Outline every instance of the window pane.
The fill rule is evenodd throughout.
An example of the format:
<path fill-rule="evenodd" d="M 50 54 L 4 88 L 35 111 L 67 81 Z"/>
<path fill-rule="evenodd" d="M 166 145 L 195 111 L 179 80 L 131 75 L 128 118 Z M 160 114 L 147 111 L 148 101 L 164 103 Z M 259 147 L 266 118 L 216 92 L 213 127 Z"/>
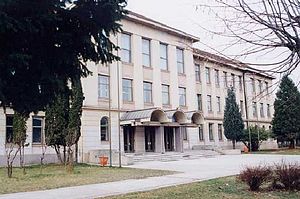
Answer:
<path fill-rule="evenodd" d="M 32 138 L 32 142 L 35 143 L 41 143 L 41 138 L 42 128 L 40 127 L 33 127 Z"/>
<path fill-rule="evenodd" d="M 98 94 L 99 98 L 108 98 L 109 96 L 109 77 L 101 75 L 99 75 L 98 78 Z"/>
<path fill-rule="evenodd" d="M 167 54 L 167 45 L 165 44 L 160 44 L 160 68 L 163 70 L 168 70 Z"/>
<path fill-rule="evenodd" d="M 123 79 L 122 81 L 123 89 L 122 87 L 123 93 L 123 101 L 133 101 L 132 98 L 132 80 L 127 79 Z"/>
<path fill-rule="evenodd" d="M 121 60 L 125 62 L 131 62 L 131 36 L 127 34 L 122 34 L 121 37 Z"/>
<path fill-rule="evenodd" d="M 13 139 L 13 115 L 7 115 L 6 118 L 6 141 L 7 143 L 11 143 Z"/>
<path fill-rule="evenodd" d="M 162 104 L 165 105 L 169 105 L 170 104 L 169 99 L 169 86 L 167 85 L 162 85 Z"/>
<path fill-rule="evenodd" d="M 179 87 L 179 105 L 182 106 L 186 106 L 186 89 L 184 88 Z"/>
<path fill-rule="evenodd" d="M 147 103 L 152 103 L 152 84 L 147 82 L 144 82 L 144 87 L 143 85 L 144 89 L 144 102 Z"/>
<path fill-rule="evenodd" d="M 143 66 L 150 66 L 150 40 L 146 39 L 142 39 L 142 46 L 143 62 Z"/>
<path fill-rule="evenodd" d="M 206 77 L 206 83 L 209 84 L 210 84 L 211 80 L 210 79 L 210 69 L 206 67 L 205 69 Z"/>
<path fill-rule="evenodd" d="M 195 67 L 195 75 L 196 81 L 200 82 L 201 81 L 201 77 L 200 73 L 201 75 L 200 70 L 200 65 L 196 64 Z"/>
<path fill-rule="evenodd" d="M 101 141 L 108 141 L 108 118 L 104 117 L 103 117 L 100 122 L 100 129 L 101 137 Z"/>
<path fill-rule="evenodd" d="M 183 50 L 178 48 L 176 49 L 177 55 L 177 65 L 178 73 L 184 73 L 184 59 Z"/>

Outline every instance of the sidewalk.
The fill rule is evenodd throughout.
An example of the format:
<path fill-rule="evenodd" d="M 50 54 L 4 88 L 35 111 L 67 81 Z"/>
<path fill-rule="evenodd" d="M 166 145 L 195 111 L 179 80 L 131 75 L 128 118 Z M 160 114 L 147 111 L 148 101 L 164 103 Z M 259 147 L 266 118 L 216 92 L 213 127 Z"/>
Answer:
<path fill-rule="evenodd" d="M 152 177 L 144 179 L 136 179 L 113 182 L 105 183 L 62 188 L 43 191 L 27 192 L 0 195 L 0 199 L 15 199 L 19 198 L 26 199 L 73 199 L 94 198 L 130 193 L 130 192 L 145 191 L 170 186 L 189 183 L 199 181 L 237 174 L 245 165 L 256 165 L 261 163 L 266 164 L 272 164 L 276 162 L 281 162 L 282 160 L 292 162 L 300 161 L 300 156 L 295 155 L 291 156 L 271 155 L 241 155 L 231 156 L 221 156 L 210 158 L 202 158 L 191 160 L 185 160 L 165 162 L 145 162 L 130 166 L 136 168 L 159 169 L 177 171 L 181 173 L 166 176 L 156 177 Z"/>

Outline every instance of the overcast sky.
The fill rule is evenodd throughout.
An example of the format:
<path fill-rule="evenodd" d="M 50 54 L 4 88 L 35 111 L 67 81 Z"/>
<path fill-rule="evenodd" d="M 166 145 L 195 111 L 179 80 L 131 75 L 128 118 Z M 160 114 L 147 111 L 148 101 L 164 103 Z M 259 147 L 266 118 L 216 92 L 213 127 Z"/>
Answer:
<path fill-rule="evenodd" d="M 204 29 L 217 30 L 222 31 L 222 27 L 224 30 L 224 25 L 216 20 L 213 14 L 207 9 L 197 9 L 196 6 L 200 4 L 210 4 L 214 1 L 204 0 L 128 0 L 128 9 L 163 23 L 170 26 L 191 34 L 200 38 L 200 43 L 195 44 L 195 47 L 214 53 L 218 52 L 227 56 L 239 55 L 240 53 L 241 46 L 235 46 L 224 50 L 230 42 L 227 38 L 221 37 L 211 33 Z M 270 60 L 273 60 L 279 57 L 277 52 L 272 54 L 264 55 L 259 55 L 244 57 L 239 57 L 240 61 L 255 63 L 270 63 Z M 300 80 L 300 67 L 291 75 L 297 84 Z"/>

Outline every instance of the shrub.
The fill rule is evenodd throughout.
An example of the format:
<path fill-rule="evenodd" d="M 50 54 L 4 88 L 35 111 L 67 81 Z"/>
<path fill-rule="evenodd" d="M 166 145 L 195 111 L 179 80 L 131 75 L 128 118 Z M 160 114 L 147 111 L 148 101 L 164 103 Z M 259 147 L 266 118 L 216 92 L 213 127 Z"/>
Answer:
<path fill-rule="evenodd" d="M 283 162 L 281 164 L 277 164 L 275 165 L 274 174 L 275 174 L 274 178 L 273 187 L 278 188 L 283 188 L 287 190 L 300 190 L 300 164 L 290 164 L 292 163 L 287 164 Z"/>
<path fill-rule="evenodd" d="M 271 176 L 272 172 L 270 168 L 266 166 L 255 166 L 253 167 L 247 167 L 239 174 L 238 179 L 246 183 L 249 187 L 251 191 L 258 191 L 260 187 L 264 182 L 268 182 Z"/>

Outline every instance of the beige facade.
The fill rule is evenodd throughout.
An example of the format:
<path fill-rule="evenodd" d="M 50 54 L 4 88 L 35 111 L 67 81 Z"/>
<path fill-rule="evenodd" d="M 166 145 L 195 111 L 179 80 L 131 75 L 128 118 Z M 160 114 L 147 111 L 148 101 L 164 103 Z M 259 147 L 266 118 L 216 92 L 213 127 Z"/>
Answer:
<path fill-rule="evenodd" d="M 82 80 L 85 98 L 82 119 L 82 135 L 79 141 L 79 160 L 83 162 L 91 161 L 91 151 L 98 151 L 98 156 L 103 150 L 105 154 L 111 147 L 115 156 L 120 149 L 123 156 L 127 153 L 137 153 L 141 154 L 149 152 L 164 153 L 168 151 L 176 151 L 181 152 L 186 149 L 213 147 L 228 147 L 229 145 L 223 133 L 222 121 L 227 89 L 232 85 L 232 78 L 234 74 L 235 87 L 237 98 L 237 102 L 242 104 L 243 118 L 250 124 L 262 126 L 269 128 L 273 110 L 273 96 L 269 94 L 266 88 L 272 85 L 272 77 L 232 61 L 193 48 L 193 44 L 199 40 L 195 37 L 134 13 L 129 13 L 126 19 L 122 20 L 123 32 L 111 39 L 123 49 L 115 53 L 120 56 L 122 61 L 112 63 L 106 66 L 89 63 L 88 67 L 92 75 Z M 0 126 L 1 132 L 5 132 L 5 115 L 0 113 Z M 5 135 L 0 134 L 0 152 L 4 151 Z M 28 141 L 30 142 L 31 126 L 28 126 Z M 257 106 L 255 115 L 253 112 L 253 101 Z M 227 76 L 227 87 L 225 83 L 225 72 Z M 30 144 L 28 148 L 35 148 Z M 246 118 L 246 109 L 249 114 Z M 255 86 L 251 85 L 253 80 Z"/>

